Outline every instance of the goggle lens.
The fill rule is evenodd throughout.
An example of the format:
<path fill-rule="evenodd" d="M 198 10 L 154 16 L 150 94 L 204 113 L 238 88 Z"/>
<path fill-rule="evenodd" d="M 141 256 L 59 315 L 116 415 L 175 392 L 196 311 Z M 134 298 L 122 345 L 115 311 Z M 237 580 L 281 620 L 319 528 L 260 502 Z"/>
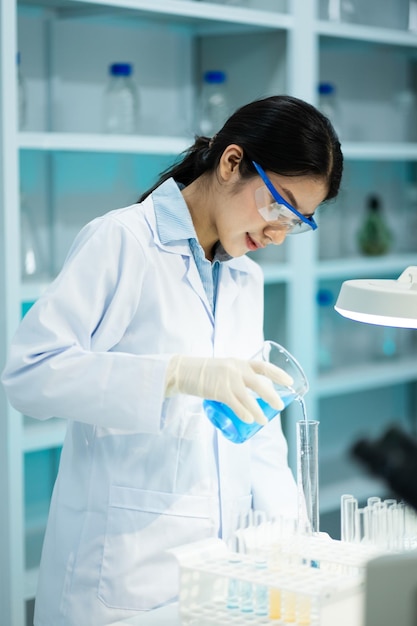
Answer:
<path fill-rule="evenodd" d="M 298 234 L 312 230 L 309 225 L 294 217 L 294 215 L 287 207 L 276 202 L 269 191 L 266 186 L 262 186 L 255 191 L 255 197 L 258 210 L 263 219 L 269 223 L 273 227 L 282 229 L 285 228 L 288 234 Z"/>

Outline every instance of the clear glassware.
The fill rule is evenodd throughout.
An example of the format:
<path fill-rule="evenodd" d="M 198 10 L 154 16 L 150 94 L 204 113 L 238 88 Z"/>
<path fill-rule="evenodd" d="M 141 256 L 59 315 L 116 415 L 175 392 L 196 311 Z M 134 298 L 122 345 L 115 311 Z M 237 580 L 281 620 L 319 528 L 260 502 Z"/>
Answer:
<path fill-rule="evenodd" d="M 132 77 L 133 67 L 131 63 L 112 63 L 109 68 L 109 79 L 104 96 L 104 130 L 108 133 L 132 134 L 138 131 L 138 109 L 139 105 L 137 89 Z"/>
<path fill-rule="evenodd" d="M 335 326 L 337 319 L 335 315 L 334 308 L 335 298 L 333 293 L 330 289 L 320 288 L 317 293 L 316 299 L 318 307 L 318 328 L 319 332 L 318 339 L 318 364 L 320 371 L 331 370 L 334 366 L 334 344 L 337 337 Z"/>
<path fill-rule="evenodd" d="M 320 0 L 319 9 L 319 13 L 320 19 L 330 20 L 331 21 L 354 22 L 361 22 L 361 7 L 359 4 L 359 0 Z"/>
<path fill-rule="evenodd" d="M 376 256 L 385 254 L 389 252 L 391 248 L 393 240 L 393 235 L 382 210 L 382 205 L 380 197 L 376 195 L 371 195 L 367 198 L 363 221 L 358 232 L 358 246 L 361 253 L 368 256 Z"/>
<path fill-rule="evenodd" d="M 318 433 L 319 421 L 305 419 L 297 421 L 296 427 L 297 439 L 297 475 L 298 497 L 299 519 L 299 529 L 307 534 L 319 532 L 319 491 L 318 468 Z"/>
<path fill-rule="evenodd" d="M 293 379 L 293 387 L 286 387 L 274 383 L 274 387 L 280 396 L 286 408 L 294 399 L 302 399 L 309 387 L 306 376 L 299 363 L 287 350 L 277 343 L 268 340 L 264 342 L 261 351 L 253 356 L 253 360 L 263 360 L 273 364 L 287 372 Z M 212 423 L 222 432 L 225 437 L 235 443 L 242 443 L 250 438 L 264 426 L 256 422 L 248 424 L 239 419 L 232 409 L 223 403 L 211 400 L 204 400 L 203 405 L 206 413 Z M 262 399 L 258 397 L 256 399 L 268 420 L 271 421 L 280 411 L 273 408 Z"/>
<path fill-rule="evenodd" d="M 358 501 L 352 494 L 343 494 L 341 497 L 341 540 L 351 542 L 355 541 L 356 525 L 356 515 L 358 507 Z"/>
<path fill-rule="evenodd" d="M 318 106 L 319 110 L 330 120 L 340 139 L 341 133 L 341 120 L 339 104 L 336 87 L 333 83 L 327 82 L 321 82 L 318 86 L 318 98 L 319 96 Z"/>
<path fill-rule="evenodd" d="M 225 72 L 218 70 L 214 70 L 205 72 L 201 89 L 200 99 L 198 113 L 198 122 L 199 132 L 206 136 L 211 137 L 222 127 L 228 116 L 229 110 L 225 86 L 226 88 L 227 77 Z"/>
<path fill-rule="evenodd" d="M 46 275 L 46 267 L 44 255 L 38 236 L 37 229 L 28 206 L 25 194 L 21 192 L 20 197 L 20 209 L 21 231 L 20 235 L 21 257 L 21 276 L 24 281 L 38 280 Z"/>
<path fill-rule="evenodd" d="M 26 82 L 22 71 L 21 64 L 21 56 L 19 51 L 17 54 L 17 86 L 18 108 L 18 128 L 21 130 L 25 129 L 26 125 L 27 117 L 27 99 Z"/>

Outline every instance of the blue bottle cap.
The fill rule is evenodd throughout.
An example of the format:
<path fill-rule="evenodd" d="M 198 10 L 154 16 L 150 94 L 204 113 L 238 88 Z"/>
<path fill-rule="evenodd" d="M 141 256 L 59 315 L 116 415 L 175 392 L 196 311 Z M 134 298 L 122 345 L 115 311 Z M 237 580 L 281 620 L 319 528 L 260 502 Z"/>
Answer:
<path fill-rule="evenodd" d="M 226 80 L 226 76 L 225 72 L 219 70 L 213 71 L 206 71 L 204 74 L 204 81 L 211 84 L 221 84 L 225 82 Z"/>
<path fill-rule="evenodd" d="M 130 76 L 132 72 L 132 65 L 129 63 L 112 63 L 109 68 L 111 75 L 116 76 Z"/>
<path fill-rule="evenodd" d="M 334 300 L 332 291 L 328 289 L 320 289 L 317 293 L 317 302 L 319 306 L 329 306 L 333 304 Z"/>
<path fill-rule="evenodd" d="M 320 95 L 327 95 L 335 93 L 335 86 L 331 83 L 325 82 L 318 84 L 318 91 Z"/>

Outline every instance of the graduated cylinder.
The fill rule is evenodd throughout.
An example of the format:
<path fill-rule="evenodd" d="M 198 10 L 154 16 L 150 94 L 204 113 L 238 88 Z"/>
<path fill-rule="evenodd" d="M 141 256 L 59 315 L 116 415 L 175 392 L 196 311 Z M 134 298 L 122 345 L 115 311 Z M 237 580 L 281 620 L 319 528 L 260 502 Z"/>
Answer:
<path fill-rule="evenodd" d="M 297 422 L 296 426 L 297 438 L 297 475 L 298 497 L 299 529 L 307 533 L 314 533 L 319 532 L 319 492 L 318 469 L 318 430 L 319 422 L 305 419 Z"/>

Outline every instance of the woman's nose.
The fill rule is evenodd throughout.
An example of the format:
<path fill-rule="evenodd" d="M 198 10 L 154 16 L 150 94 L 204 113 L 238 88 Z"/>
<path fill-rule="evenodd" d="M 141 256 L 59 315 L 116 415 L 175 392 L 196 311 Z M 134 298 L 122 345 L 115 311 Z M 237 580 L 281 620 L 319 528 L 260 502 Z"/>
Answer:
<path fill-rule="evenodd" d="M 278 245 L 282 244 L 286 237 L 288 233 L 287 228 L 279 228 L 268 226 L 264 229 L 265 236 L 270 239 L 273 244 Z"/>

